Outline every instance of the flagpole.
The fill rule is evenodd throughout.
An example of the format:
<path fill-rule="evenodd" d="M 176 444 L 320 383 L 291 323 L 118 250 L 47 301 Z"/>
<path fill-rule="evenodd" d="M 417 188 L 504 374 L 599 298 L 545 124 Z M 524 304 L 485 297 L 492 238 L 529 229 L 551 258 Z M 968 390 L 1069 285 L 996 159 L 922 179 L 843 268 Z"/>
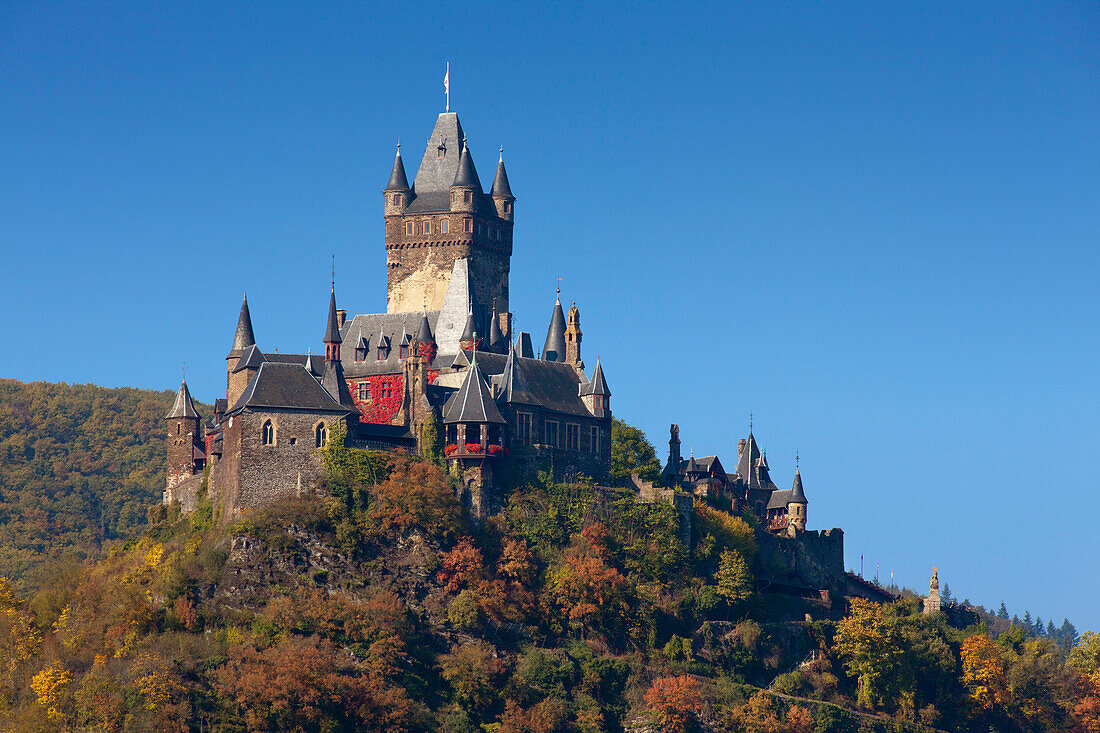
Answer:
<path fill-rule="evenodd" d="M 445 83 L 446 101 L 446 109 L 445 111 L 449 113 L 449 60 L 446 65 Z"/>

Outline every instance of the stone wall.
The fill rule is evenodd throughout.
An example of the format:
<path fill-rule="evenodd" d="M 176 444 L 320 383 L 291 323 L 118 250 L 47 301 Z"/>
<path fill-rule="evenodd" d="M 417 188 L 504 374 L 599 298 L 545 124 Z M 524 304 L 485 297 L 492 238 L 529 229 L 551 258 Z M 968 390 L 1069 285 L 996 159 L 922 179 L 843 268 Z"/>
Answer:
<path fill-rule="evenodd" d="M 822 589 L 841 589 L 845 575 L 843 549 L 843 531 L 838 528 L 828 530 L 800 532 L 796 537 L 777 536 L 762 532 L 758 532 L 758 552 L 756 562 L 758 572 L 767 577 L 788 583 Z"/>
<path fill-rule="evenodd" d="M 224 516 L 230 519 L 243 511 L 274 501 L 301 496 L 310 491 L 322 472 L 319 453 L 315 443 L 315 428 L 319 422 L 325 422 L 331 436 L 333 427 L 343 419 L 335 416 L 288 410 L 245 411 L 234 416 L 225 432 L 223 460 L 219 464 L 219 475 L 224 479 L 217 485 Z M 274 445 L 262 445 L 262 427 L 266 420 L 271 420 L 275 429 Z"/>

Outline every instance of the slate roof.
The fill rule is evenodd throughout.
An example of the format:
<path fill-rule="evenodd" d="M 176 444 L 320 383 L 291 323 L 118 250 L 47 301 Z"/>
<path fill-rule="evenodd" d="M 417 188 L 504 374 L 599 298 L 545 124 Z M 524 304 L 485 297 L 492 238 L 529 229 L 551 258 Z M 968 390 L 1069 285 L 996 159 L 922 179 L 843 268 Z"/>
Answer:
<path fill-rule="evenodd" d="M 444 408 L 443 420 L 445 424 L 466 423 L 507 424 L 493 400 L 491 392 L 483 374 L 475 361 L 467 370 L 465 379 L 461 387 L 447 402 Z"/>
<path fill-rule="evenodd" d="M 322 386 L 334 400 L 349 410 L 357 410 L 356 405 L 350 394 L 346 379 L 339 361 L 326 362 L 326 368 L 321 381 Z"/>
<path fill-rule="evenodd" d="M 189 418 L 198 419 L 199 417 L 190 394 L 185 379 L 179 387 L 173 407 L 164 419 L 183 418 Z"/>
<path fill-rule="evenodd" d="M 493 197 L 504 197 L 514 199 L 515 198 L 511 192 L 508 178 L 502 158 L 502 152 L 498 164 L 490 195 Z"/>
<path fill-rule="evenodd" d="M 261 356 L 263 356 L 264 361 L 282 364 L 296 364 L 304 367 L 315 377 L 319 379 L 325 373 L 325 364 L 322 355 L 304 354 L 280 353 L 266 353 Z"/>
<path fill-rule="evenodd" d="M 598 395 L 609 396 L 611 394 L 606 382 L 599 357 L 598 357 L 595 369 L 591 378 L 581 389 L 581 395 Z"/>
<path fill-rule="evenodd" d="M 338 325 L 338 320 L 334 289 L 334 285 L 330 295 L 330 300 L 328 317 L 325 335 L 323 339 L 324 343 L 342 343 L 342 339 Z"/>
<path fill-rule="evenodd" d="M 468 315 L 463 331 L 460 337 L 460 342 L 465 341 L 470 341 L 476 338 L 477 329 L 475 324 L 473 311 L 471 311 Z"/>
<path fill-rule="evenodd" d="M 301 410 L 347 414 L 349 409 L 339 404 L 304 366 L 300 364 L 267 361 L 260 365 L 259 370 L 235 404 L 226 414 L 234 414 L 246 408 L 296 409 Z"/>
<path fill-rule="evenodd" d="M 772 492 L 767 505 L 766 509 L 776 509 L 785 508 L 792 500 L 792 490 L 783 490 L 777 489 Z"/>
<path fill-rule="evenodd" d="M 526 332 L 519 332 L 517 338 L 518 356 L 525 358 L 536 358 L 534 351 L 530 333 Z"/>
<path fill-rule="evenodd" d="M 740 452 L 736 474 L 739 480 L 750 488 L 765 489 L 777 489 L 769 474 L 769 469 L 766 460 L 751 430 L 744 450 Z"/>
<path fill-rule="evenodd" d="M 561 362 L 565 360 L 565 319 L 559 297 L 555 304 L 543 349 L 542 360 Z"/>
<path fill-rule="evenodd" d="M 790 501 L 800 503 L 809 504 L 804 492 L 800 472 L 796 468 L 796 473 L 794 479 L 792 488 Z"/>
<path fill-rule="evenodd" d="M 515 360 L 516 369 L 524 381 L 535 404 L 549 410 L 579 416 L 593 417 L 579 395 L 580 378 L 572 366 L 559 362 L 551 362 L 517 356 Z M 489 375 L 498 386 L 503 373 L 508 359 L 506 355 L 478 351 L 477 364 L 484 374 Z M 469 365 L 469 351 L 464 351 L 454 358 L 453 367 L 458 368 Z"/>
<path fill-rule="evenodd" d="M 449 190 L 455 179 L 465 136 L 456 113 L 446 112 L 438 115 L 436 122 L 426 144 L 425 152 L 413 182 L 413 190 L 418 198 L 430 192 L 443 192 L 446 196 L 446 207 L 435 210 L 442 211 L 449 210 Z"/>
<path fill-rule="evenodd" d="M 384 191 L 406 191 L 410 188 L 408 182 L 400 151 L 400 144 L 396 152 L 395 160 L 388 183 Z"/>
<path fill-rule="evenodd" d="M 505 404 L 538 404 L 532 393 L 522 372 L 517 365 L 519 359 L 514 345 L 509 351 L 502 375 L 492 378 L 496 389 L 497 400 Z"/>
<path fill-rule="evenodd" d="M 488 343 L 489 347 L 495 350 L 501 350 L 505 345 L 504 337 L 499 325 L 500 319 L 496 307 L 494 298 L 494 305 L 491 316 L 488 332 Z"/>
<path fill-rule="evenodd" d="M 247 294 L 243 299 L 237 326 L 231 351 L 229 355 L 230 357 L 239 355 L 248 347 L 255 344 L 255 339 L 247 299 Z"/>
<path fill-rule="evenodd" d="M 246 369 L 258 369 L 260 364 L 267 360 L 257 345 L 253 344 L 244 351 L 232 373 L 237 373 Z"/>
<path fill-rule="evenodd" d="M 462 151 L 459 159 L 459 163 L 455 178 L 452 185 L 455 186 L 470 187 L 475 188 L 478 193 L 483 193 L 482 187 L 469 151 L 468 145 L 463 142 Z"/>
<path fill-rule="evenodd" d="M 398 373 L 402 370 L 399 348 L 392 348 L 385 359 L 377 360 L 377 348 L 380 338 L 392 346 L 400 343 L 404 334 L 418 333 L 423 319 L 428 321 L 429 332 L 435 334 L 439 311 L 426 312 L 369 314 L 360 314 L 348 319 L 342 331 L 344 340 L 358 347 L 361 341 L 366 344 L 367 353 L 365 361 L 356 361 L 356 348 L 341 348 L 341 361 L 344 374 L 347 378 Z M 438 356 L 433 365 L 437 366 L 441 363 Z"/>
<path fill-rule="evenodd" d="M 419 325 L 416 332 L 416 341 L 422 343 L 433 343 L 434 339 L 429 321 L 426 314 L 423 314 Z"/>

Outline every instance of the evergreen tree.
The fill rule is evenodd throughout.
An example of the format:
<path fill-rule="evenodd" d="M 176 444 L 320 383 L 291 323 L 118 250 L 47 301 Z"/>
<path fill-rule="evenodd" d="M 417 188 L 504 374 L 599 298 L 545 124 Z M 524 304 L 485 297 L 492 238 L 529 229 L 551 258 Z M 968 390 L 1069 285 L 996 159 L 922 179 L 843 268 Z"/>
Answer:
<path fill-rule="evenodd" d="M 1063 623 L 1058 631 L 1058 643 L 1064 652 L 1068 653 L 1078 642 L 1078 634 L 1073 624 L 1066 619 L 1064 619 Z"/>
<path fill-rule="evenodd" d="M 996 618 L 1000 620 L 1008 620 L 1009 618 L 1006 605 L 1004 601 L 1002 600 L 999 608 L 996 614 Z"/>
<path fill-rule="evenodd" d="M 1045 627 L 1041 619 L 1041 617 L 1037 616 L 1034 625 L 1033 629 L 1036 636 L 1043 636 Z"/>
<path fill-rule="evenodd" d="M 949 584 L 944 583 L 943 590 L 941 594 L 941 599 L 944 604 L 955 602 L 950 590 Z"/>
<path fill-rule="evenodd" d="M 1034 625 L 1033 620 L 1030 614 L 1029 610 L 1025 610 L 1025 615 L 1022 622 L 1024 627 L 1025 632 L 1029 635 L 1033 634 L 1034 630 Z"/>
<path fill-rule="evenodd" d="M 1057 639 L 1057 630 L 1052 621 L 1048 621 L 1046 628 L 1045 635 L 1049 638 L 1056 641 Z"/>

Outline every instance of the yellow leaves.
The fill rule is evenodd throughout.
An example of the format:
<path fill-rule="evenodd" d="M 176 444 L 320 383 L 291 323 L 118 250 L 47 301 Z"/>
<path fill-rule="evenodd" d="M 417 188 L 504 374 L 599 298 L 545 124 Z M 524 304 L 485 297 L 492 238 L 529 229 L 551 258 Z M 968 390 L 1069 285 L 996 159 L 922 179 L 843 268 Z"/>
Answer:
<path fill-rule="evenodd" d="M 26 604 L 15 592 L 14 586 L 5 578 L 0 577 L 0 668 L 7 676 L 10 683 L 25 663 L 37 655 L 42 635 L 34 625 L 26 608 Z"/>
<path fill-rule="evenodd" d="M 144 562 L 145 568 L 149 570 L 155 570 L 160 566 L 165 554 L 165 547 L 160 543 L 154 543 L 145 555 Z"/>
<path fill-rule="evenodd" d="M 851 602 L 849 614 L 837 624 L 835 647 L 838 654 L 845 659 L 845 667 L 850 674 L 859 678 L 859 698 L 862 703 L 872 705 L 884 701 L 885 683 L 899 671 L 904 650 L 902 634 L 897 619 L 886 615 L 881 605 L 855 597 Z"/>
<path fill-rule="evenodd" d="M 964 639 L 961 649 L 961 656 L 963 671 L 962 681 L 969 691 L 970 697 L 980 709 L 989 710 L 1003 701 L 1005 686 L 1005 671 L 996 646 L 985 634 L 975 634 Z"/>
<path fill-rule="evenodd" d="M 151 712 L 157 712 L 166 706 L 171 700 L 173 695 L 183 691 L 182 685 L 171 675 L 166 662 L 162 658 L 147 653 L 139 656 L 135 666 L 140 671 L 136 679 L 137 690 L 142 699 L 144 707 Z"/>
<path fill-rule="evenodd" d="M 62 696 L 62 689 L 73 681 L 71 673 L 64 669 L 50 668 L 40 672 L 33 677 L 31 683 L 32 689 L 36 695 L 38 704 L 45 708 L 48 716 L 51 720 L 60 720 L 62 716 L 59 708 Z"/>

